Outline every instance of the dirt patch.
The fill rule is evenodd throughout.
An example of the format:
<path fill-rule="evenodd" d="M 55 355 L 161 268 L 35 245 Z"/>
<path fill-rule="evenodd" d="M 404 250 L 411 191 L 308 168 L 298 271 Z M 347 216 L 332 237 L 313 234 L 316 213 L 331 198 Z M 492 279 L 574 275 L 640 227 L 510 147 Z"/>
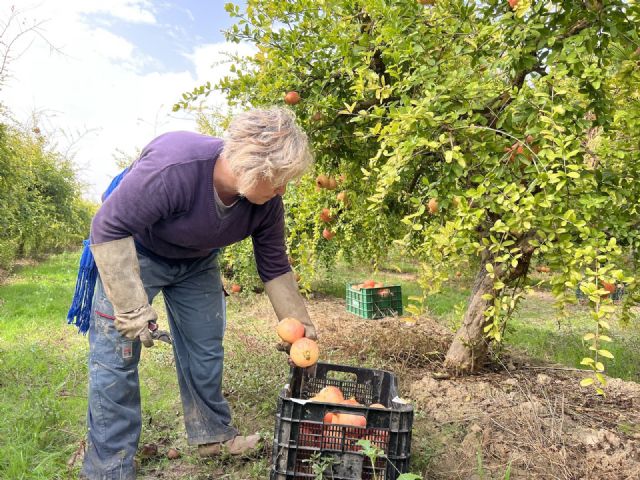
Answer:
<path fill-rule="evenodd" d="M 343 356 L 364 361 L 375 354 L 387 368 L 397 373 L 404 393 L 416 406 L 413 457 L 416 464 L 426 457 L 430 460 L 421 473 L 432 479 L 503 478 L 508 470 L 512 479 L 640 479 L 640 384 L 609 378 L 606 397 L 597 397 L 590 389 L 578 387 L 583 373 L 557 365 L 542 365 L 525 358 L 505 355 L 481 374 L 462 378 L 441 378 L 441 362 L 452 338 L 452 332 L 429 318 L 421 317 L 413 324 L 402 318 L 389 318 L 381 320 L 363 320 L 345 311 L 344 300 L 320 297 L 309 302 L 308 307 L 325 347 Z"/>
<path fill-rule="evenodd" d="M 318 330 L 324 360 L 339 363 L 342 359 L 365 362 L 372 359 L 382 368 L 394 371 L 398 375 L 402 395 L 412 401 L 416 407 L 412 445 L 412 471 L 430 479 L 487 479 L 491 478 L 580 480 L 585 479 L 611 480 L 640 478 L 640 384 L 609 378 L 606 397 L 597 397 L 590 389 L 578 387 L 583 373 L 561 366 L 544 364 L 513 355 L 504 355 L 480 374 L 461 378 L 447 378 L 442 375 L 442 361 L 453 336 L 452 332 L 429 318 L 421 317 L 414 324 L 401 317 L 367 321 L 347 312 L 344 299 L 316 296 L 306 304 Z M 264 296 L 244 306 L 256 317 L 276 320 L 268 300 Z"/>
<path fill-rule="evenodd" d="M 597 397 L 588 389 L 578 387 L 581 373 L 550 366 L 544 369 L 515 364 L 503 371 L 456 379 L 437 379 L 429 372 L 411 385 L 409 396 L 426 418 L 431 433 L 444 446 L 433 461 L 431 478 L 469 478 L 478 471 L 480 461 L 484 470 L 502 477 L 509 467 L 512 478 L 592 479 L 613 479 L 640 478 L 640 385 L 610 378 L 606 398 Z"/>

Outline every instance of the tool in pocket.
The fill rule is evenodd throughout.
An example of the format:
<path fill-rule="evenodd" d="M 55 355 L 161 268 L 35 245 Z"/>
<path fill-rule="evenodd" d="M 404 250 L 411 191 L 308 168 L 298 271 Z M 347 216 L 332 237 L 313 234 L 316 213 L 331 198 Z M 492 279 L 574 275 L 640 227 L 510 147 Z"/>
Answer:
<path fill-rule="evenodd" d="M 152 321 L 148 323 L 148 327 L 151 333 L 152 340 L 162 341 L 170 345 L 172 344 L 172 340 L 171 336 L 169 332 L 164 330 L 160 330 L 156 322 Z M 111 315 L 102 312 L 96 311 L 96 314 L 104 318 L 107 318 L 111 320 L 115 320 L 115 317 Z"/>

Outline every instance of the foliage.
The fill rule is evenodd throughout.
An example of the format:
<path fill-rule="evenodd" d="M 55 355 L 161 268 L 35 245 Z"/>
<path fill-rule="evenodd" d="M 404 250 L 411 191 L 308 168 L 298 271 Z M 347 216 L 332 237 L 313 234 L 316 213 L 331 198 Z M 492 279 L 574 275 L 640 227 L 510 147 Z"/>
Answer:
<path fill-rule="evenodd" d="M 375 472 L 375 468 L 376 464 L 378 458 L 385 458 L 385 454 L 383 450 L 372 444 L 370 440 L 361 439 L 357 441 L 357 445 L 361 447 L 362 452 L 369 460 L 372 468 L 374 472 L 374 480 L 376 480 L 377 476 Z M 410 473 L 403 473 L 398 476 L 398 480 L 419 480 L 423 477 Z"/>
<path fill-rule="evenodd" d="M 9 268 L 17 256 L 34 256 L 78 243 L 86 236 L 95 206 L 81 198 L 81 186 L 78 182 L 70 159 L 57 152 L 47 143 L 47 139 L 41 132 L 36 123 L 32 128 L 13 126 L 9 113 L 0 102 L 0 195 L 0 268 Z M 0 20 L 0 91 L 9 71 L 10 63 L 21 55 L 28 48 L 21 44 L 36 36 L 46 41 L 42 31 L 42 23 L 26 18 L 23 11 L 7 4 L 6 18 Z"/>
<path fill-rule="evenodd" d="M 77 180 L 70 160 L 48 148 L 46 140 L 37 130 L 29 132 L 0 123 L 0 209 L 2 213 L 0 220 L 0 266 L 8 268 L 17 256 L 33 256 L 80 243 L 88 231 L 91 217 L 95 207 L 81 198 L 81 187 Z"/>
<path fill-rule="evenodd" d="M 227 33 L 229 41 L 254 43 L 259 51 L 252 57 L 236 59 L 232 74 L 218 84 L 233 105 L 267 105 L 281 102 L 286 91 L 296 90 L 303 100 L 293 107 L 310 135 L 316 154 L 316 172 L 346 177 L 342 186 L 353 200 L 348 208 L 340 210 L 330 191 L 313 191 L 311 178 L 302 182 L 290 203 L 290 242 L 297 255 L 317 263 L 325 252 L 334 259 L 338 250 L 355 258 L 374 260 L 384 255 L 392 239 L 421 261 L 421 286 L 426 290 L 413 309 L 418 313 L 427 294 L 438 289 L 460 265 L 478 265 L 476 283 L 463 329 L 480 323 L 477 335 L 500 341 L 506 324 L 522 298 L 531 263 L 546 263 L 553 273 L 553 290 L 560 306 L 575 301 L 575 285 L 589 280 L 594 258 L 584 252 L 605 250 L 615 238 L 617 247 L 605 258 L 609 273 L 624 268 L 623 258 L 636 257 L 640 240 L 638 231 L 640 146 L 640 38 L 637 27 L 640 6 L 636 2 L 562 1 L 488 1 L 438 0 L 433 2 L 370 0 L 248 1 L 244 9 L 230 3 L 226 9 L 238 21 Z M 309 222 L 324 206 L 333 210 L 335 243 L 323 241 L 318 222 Z M 468 356 L 481 355 L 482 338 L 455 337 Z M 215 87 L 207 83 L 183 98 L 189 104 Z M 630 270 L 626 275 L 631 299 L 637 285 Z M 614 281 L 606 272 L 599 280 Z"/>
<path fill-rule="evenodd" d="M 253 244 L 251 238 L 247 238 L 240 242 L 223 249 L 220 258 L 220 265 L 225 278 L 231 282 L 239 284 L 242 288 L 243 292 L 257 291 L 261 288 L 262 284 L 259 278 L 253 252 Z M 227 291 L 229 290 L 227 285 Z"/>
<path fill-rule="evenodd" d="M 314 480 L 324 480 L 332 477 L 332 475 L 327 477 L 325 476 L 325 472 L 329 469 L 336 463 L 336 459 L 332 456 L 328 455 L 322 456 L 322 452 L 314 452 L 309 459 L 303 460 L 304 463 L 308 463 L 314 476 Z"/>

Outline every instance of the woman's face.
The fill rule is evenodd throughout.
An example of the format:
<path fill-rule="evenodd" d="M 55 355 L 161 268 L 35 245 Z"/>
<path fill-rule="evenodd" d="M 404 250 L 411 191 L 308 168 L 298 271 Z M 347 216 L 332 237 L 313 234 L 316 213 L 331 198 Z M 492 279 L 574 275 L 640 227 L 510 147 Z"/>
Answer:
<path fill-rule="evenodd" d="M 264 179 L 260 179 L 250 188 L 244 192 L 244 197 L 250 202 L 257 205 L 261 205 L 269 201 L 277 195 L 283 196 L 286 190 L 286 184 L 278 187 L 273 186 L 270 180 Z"/>

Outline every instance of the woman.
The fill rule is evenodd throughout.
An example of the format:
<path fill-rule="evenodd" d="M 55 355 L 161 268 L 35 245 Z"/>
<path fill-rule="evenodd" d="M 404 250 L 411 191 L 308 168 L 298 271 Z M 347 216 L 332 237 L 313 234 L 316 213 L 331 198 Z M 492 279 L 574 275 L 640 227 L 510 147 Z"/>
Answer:
<path fill-rule="evenodd" d="M 294 114 L 285 108 L 254 109 L 234 117 L 223 140 L 190 132 L 173 132 L 159 136 L 145 148 L 114 191 L 105 200 L 92 222 L 91 249 L 100 275 L 94 293 L 90 331 L 88 439 L 82 474 L 89 479 L 135 479 L 134 459 L 140 435 L 141 421 L 138 364 L 142 345 L 154 345 L 149 325 L 155 327 L 156 314 L 151 306 L 153 298 L 162 290 L 169 321 L 188 441 L 203 455 L 246 454 L 257 447 L 258 435 L 240 436 L 232 425 L 230 409 L 222 393 L 223 339 L 226 322 L 224 296 L 218 264 L 218 249 L 252 236 L 257 268 L 278 319 L 293 315 L 305 324 L 305 336 L 316 339 L 316 333 L 294 279 L 286 252 L 282 196 L 288 182 L 299 178 L 312 162 L 306 135 L 296 124 Z"/>

